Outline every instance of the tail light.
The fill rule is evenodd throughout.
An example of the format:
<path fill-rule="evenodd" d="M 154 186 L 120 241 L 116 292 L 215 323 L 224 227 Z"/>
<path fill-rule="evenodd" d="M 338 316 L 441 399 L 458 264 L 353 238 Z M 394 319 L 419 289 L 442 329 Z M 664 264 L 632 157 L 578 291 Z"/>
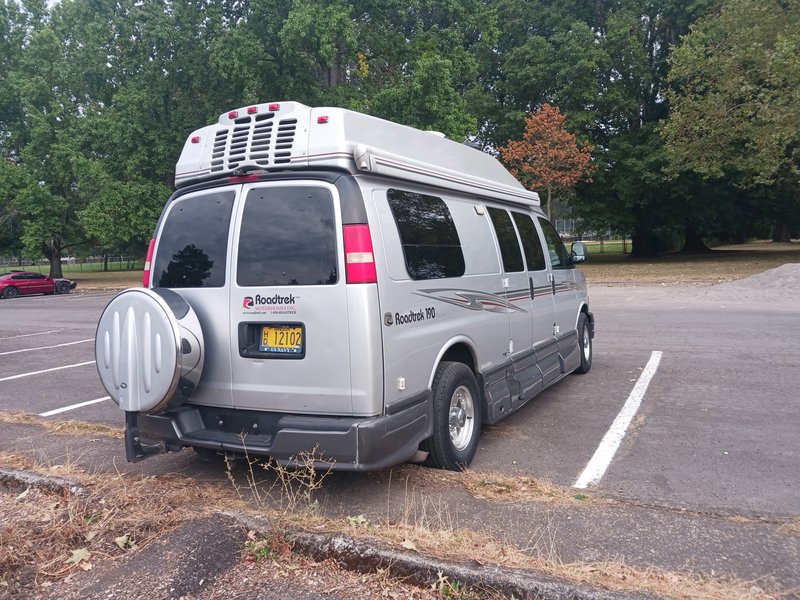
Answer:
<path fill-rule="evenodd" d="M 377 283 L 377 276 L 372 243 L 368 225 L 364 224 L 343 225 L 343 235 L 345 258 L 346 278 L 347 284 L 358 283 Z"/>
<path fill-rule="evenodd" d="M 151 264 L 155 242 L 155 238 L 151 238 L 148 246 L 142 279 L 142 286 L 146 288 L 149 287 L 150 274 L 151 268 Z"/>

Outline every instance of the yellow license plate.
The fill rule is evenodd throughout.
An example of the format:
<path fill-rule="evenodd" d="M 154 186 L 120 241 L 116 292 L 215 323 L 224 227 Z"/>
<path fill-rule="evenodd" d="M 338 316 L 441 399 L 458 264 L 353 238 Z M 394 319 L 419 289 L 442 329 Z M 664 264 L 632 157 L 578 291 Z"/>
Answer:
<path fill-rule="evenodd" d="M 263 326 L 261 334 L 260 351 L 263 352 L 297 354 L 303 353 L 303 334 L 302 327 L 298 326 Z"/>

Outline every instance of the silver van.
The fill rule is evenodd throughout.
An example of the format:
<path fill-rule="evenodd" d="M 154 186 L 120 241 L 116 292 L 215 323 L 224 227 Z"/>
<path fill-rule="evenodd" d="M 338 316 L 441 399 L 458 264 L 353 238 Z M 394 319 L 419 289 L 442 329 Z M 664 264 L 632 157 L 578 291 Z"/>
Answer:
<path fill-rule="evenodd" d="M 134 462 L 154 453 L 193 447 L 199 451 L 271 456 L 281 464 L 292 464 L 303 452 L 336 469 L 371 470 L 413 459 L 451 470 L 464 468 L 475 455 L 482 424 L 498 422 L 570 372 L 586 373 L 591 367 L 594 327 L 584 277 L 573 265 L 586 259 L 586 246 L 575 242 L 570 253 L 540 209 L 538 196 L 522 187 L 492 156 L 439 136 L 344 109 L 279 102 L 244 107 L 221 115 L 218 123 L 195 131 L 187 140 L 176 168 L 176 191 L 167 202 L 150 245 L 143 287 L 124 290 L 109 303 L 100 319 L 96 339 L 97 366 L 103 384 L 125 415 L 126 459 Z"/>

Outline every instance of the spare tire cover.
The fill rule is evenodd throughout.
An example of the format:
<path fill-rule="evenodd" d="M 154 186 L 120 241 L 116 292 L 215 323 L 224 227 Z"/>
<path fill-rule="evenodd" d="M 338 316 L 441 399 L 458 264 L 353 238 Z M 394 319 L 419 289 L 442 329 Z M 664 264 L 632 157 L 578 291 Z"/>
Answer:
<path fill-rule="evenodd" d="M 152 413 L 161 412 L 185 400 L 197 384 L 202 373 L 204 353 L 202 332 L 198 319 L 188 302 L 176 292 L 166 289 L 131 288 L 120 293 L 106 306 L 98 324 L 95 343 L 97 367 L 102 382 L 111 397 L 122 410 Z"/>

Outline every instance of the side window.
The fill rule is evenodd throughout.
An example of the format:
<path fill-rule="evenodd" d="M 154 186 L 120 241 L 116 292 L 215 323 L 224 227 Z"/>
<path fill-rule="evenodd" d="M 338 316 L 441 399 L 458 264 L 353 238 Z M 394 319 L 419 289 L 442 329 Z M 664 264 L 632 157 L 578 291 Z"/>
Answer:
<path fill-rule="evenodd" d="M 513 217 L 521 238 L 526 259 L 527 265 L 529 271 L 540 271 L 546 269 L 546 265 L 542 245 L 531 216 L 522 213 L 512 212 Z"/>
<path fill-rule="evenodd" d="M 518 272 L 524 270 L 523 260 L 518 240 L 510 215 L 506 210 L 491 207 L 487 208 L 499 242 L 502 259 L 505 272 Z"/>
<path fill-rule="evenodd" d="M 302 285 L 332 285 L 338 282 L 337 255 L 337 240 L 333 199 L 330 191 L 321 187 L 303 186 L 255 188 L 248 193 L 242 216 L 237 265 L 237 282 L 239 286 Z"/>
<path fill-rule="evenodd" d="M 540 218 L 539 220 L 546 242 L 553 269 L 564 269 L 570 267 L 569 254 L 561 239 L 557 232 L 550 222 L 545 219 Z"/>
<path fill-rule="evenodd" d="M 440 197 L 392 189 L 388 189 L 387 194 L 388 203 L 397 226 L 402 246 L 407 270 L 410 277 L 415 280 L 435 279 L 462 276 L 465 271 L 465 263 L 460 240 L 448 207 Z"/>
<path fill-rule="evenodd" d="M 218 191 L 199 196 L 178 199 L 171 208 L 159 235 L 158 250 L 153 269 L 155 286 L 172 288 L 221 287 L 225 283 L 227 243 L 230 219 L 235 195 L 233 191 Z"/>

